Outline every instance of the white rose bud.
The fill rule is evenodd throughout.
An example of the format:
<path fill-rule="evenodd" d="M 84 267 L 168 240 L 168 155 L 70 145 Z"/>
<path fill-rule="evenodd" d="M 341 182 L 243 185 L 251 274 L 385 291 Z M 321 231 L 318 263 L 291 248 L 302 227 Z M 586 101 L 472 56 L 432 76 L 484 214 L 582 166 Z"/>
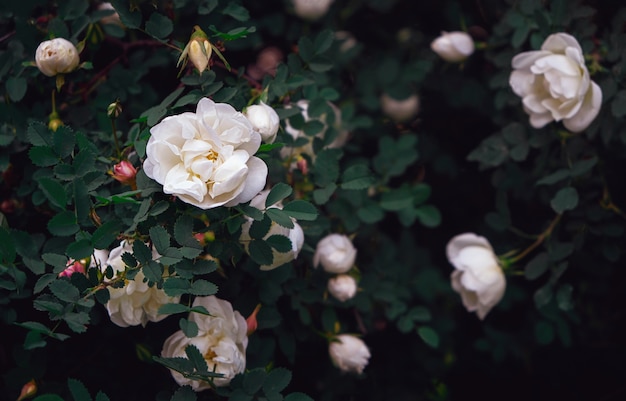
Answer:
<path fill-rule="evenodd" d="M 325 271 L 331 273 L 345 273 L 351 269 L 355 262 L 357 251 L 348 237 L 340 234 L 330 234 L 319 241 L 315 250 L 313 262 L 316 268 L 321 263 Z"/>
<path fill-rule="evenodd" d="M 42 73 L 47 76 L 52 77 L 58 74 L 65 74 L 70 72 L 77 68 L 79 64 L 79 56 L 76 47 L 69 41 L 63 38 L 56 38 L 40 43 L 36 51 L 35 60 L 37 66 Z"/>
<path fill-rule="evenodd" d="M 338 300 L 344 302 L 352 298 L 356 295 L 357 289 L 357 285 L 356 281 L 352 276 L 345 274 L 341 274 L 337 276 L 329 279 L 327 287 L 330 294 Z"/>
<path fill-rule="evenodd" d="M 212 53 L 212 46 L 206 34 L 200 27 L 196 25 L 188 43 L 183 50 L 177 64 L 177 66 L 184 62 L 184 60 L 188 58 L 201 75 L 204 71 L 209 69 L 209 64 Z"/>
<path fill-rule="evenodd" d="M 454 237 L 449 242 L 446 249 L 448 260 L 456 269 L 451 275 L 452 288 L 461 295 L 463 304 L 469 312 L 475 312 L 482 321 L 487 314 L 503 297 L 506 286 L 506 280 L 497 258 L 488 240 L 473 233 L 465 233 Z"/>
<path fill-rule="evenodd" d="M 431 43 L 431 49 L 440 56 L 440 57 L 449 62 L 461 62 L 471 55 L 474 51 L 474 42 L 470 35 L 464 32 L 458 31 L 454 32 L 442 32 L 442 34 Z"/>
<path fill-rule="evenodd" d="M 168 358 L 186 358 L 185 348 L 189 345 L 196 346 L 207 363 L 209 371 L 224 375 L 213 380 L 216 387 L 227 386 L 237 374 L 244 372 L 246 365 L 246 350 L 248 342 L 247 332 L 248 328 L 246 320 L 238 311 L 234 311 L 231 304 L 227 301 L 219 299 L 214 296 L 198 297 L 193 301 L 193 307 L 202 306 L 211 314 L 207 315 L 191 312 L 188 319 L 198 325 L 198 335 L 189 339 L 182 331 L 178 331 L 165 340 L 161 356 Z M 210 383 L 190 379 L 171 369 L 172 376 L 180 386 L 189 385 L 196 392 L 211 389 Z"/>
<path fill-rule="evenodd" d="M 602 101 L 602 93 L 600 87 L 590 79 L 581 47 L 575 38 L 565 33 L 558 33 L 549 36 L 541 46 L 541 50 L 525 52 L 515 56 L 512 61 L 513 72 L 510 77 L 510 85 L 513 91 L 522 98 L 524 110 L 530 115 L 530 124 L 535 128 L 540 128 L 552 121 L 563 121 L 564 127 L 573 132 L 580 132 L 587 128 L 599 113 Z"/>
<path fill-rule="evenodd" d="M 418 96 L 414 94 L 403 100 L 398 100 L 393 98 L 386 94 L 382 94 L 380 100 L 383 113 L 390 117 L 393 120 L 397 122 L 405 122 L 413 118 L 417 113 L 419 109 L 419 100 Z"/>
<path fill-rule="evenodd" d="M 368 363 L 369 359 L 371 355 L 369 350 L 365 343 L 359 338 L 354 335 L 342 334 L 335 337 L 329 344 L 329 353 L 334 365 L 344 372 L 353 372 L 361 374 Z"/>
<path fill-rule="evenodd" d="M 331 5 L 334 0 L 293 0 L 295 14 L 304 19 L 311 20 L 315 20 L 321 17 L 326 14 Z"/>
<path fill-rule="evenodd" d="M 261 134 L 263 142 L 270 144 L 274 142 L 277 135 L 280 124 L 280 120 L 278 115 L 274 109 L 262 102 L 258 105 L 252 105 L 246 108 L 244 114 L 250 121 L 254 129 Z"/>
<path fill-rule="evenodd" d="M 106 2 L 100 4 L 97 8 L 98 10 L 105 11 L 111 10 L 115 12 L 100 19 L 100 22 L 104 24 L 112 24 L 117 25 L 124 28 L 124 24 L 121 21 L 119 15 L 115 10 L 115 9 L 110 2 Z"/>

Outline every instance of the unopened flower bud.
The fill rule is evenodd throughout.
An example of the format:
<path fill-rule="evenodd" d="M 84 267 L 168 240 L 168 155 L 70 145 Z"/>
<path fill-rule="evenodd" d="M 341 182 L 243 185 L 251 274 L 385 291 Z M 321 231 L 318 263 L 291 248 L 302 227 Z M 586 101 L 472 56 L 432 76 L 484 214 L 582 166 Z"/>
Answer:
<path fill-rule="evenodd" d="M 352 276 L 345 274 L 341 274 L 329 279 L 327 287 L 330 294 L 338 300 L 344 302 L 354 297 L 357 291 L 357 285 L 356 281 Z"/>
<path fill-rule="evenodd" d="M 431 43 L 431 49 L 447 62 L 462 62 L 474 52 L 474 42 L 471 36 L 465 32 L 458 31 L 456 32 L 442 32 L 442 34 Z"/>
<path fill-rule="evenodd" d="M 302 174 L 306 176 L 308 173 L 308 164 L 307 160 L 303 157 L 299 155 L 297 158 L 296 165 L 298 169 L 302 172 Z"/>
<path fill-rule="evenodd" d="M 21 390 L 20 394 L 17 400 L 15 401 L 22 401 L 32 397 L 37 393 L 37 385 L 34 379 L 32 379 L 23 386 Z"/>
<path fill-rule="evenodd" d="M 63 121 L 59 117 L 58 113 L 54 112 L 49 115 L 49 118 L 48 129 L 54 132 L 56 132 L 59 127 L 64 125 Z"/>
<path fill-rule="evenodd" d="M 255 131 L 259 132 L 264 143 L 274 143 L 280 124 L 280 118 L 274 109 L 263 102 L 260 102 L 260 104 L 247 107 L 244 114 L 251 123 Z"/>
<path fill-rule="evenodd" d="M 188 58 L 201 75 L 204 70 L 209 70 L 209 61 L 212 54 L 212 46 L 206 34 L 199 26 L 195 26 L 191 37 L 179 59 L 178 64 L 179 64 L 188 57 Z"/>
<path fill-rule="evenodd" d="M 117 118 L 121 114 L 122 110 L 121 104 L 119 100 L 116 100 L 116 101 L 110 104 L 107 108 L 107 116 L 112 119 Z"/>
<path fill-rule="evenodd" d="M 73 43 L 63 38 L 56 38 L 51 40 L 42 42 L 38 47 L 36 51 L 35 59 L 38 69 L 45 75 L 51 77 L 61 74 L 69 73 L 78 67 L 79 63 L 79 58 L 78 51 Z"/>
<path fill-rule="evenodd" d="M 253 312 L 251 314 L 246 320 L 247 328 L 247 334 L 248 336 L 252 334 L 256 330 L 258 326 L 257 319 L 257 315 L 261 308 L 261 304 L 258 304 L 255 308 Z"/>
<path fill-rule="evenodd" d="M 124 184 L 134 187 L 136 182 L 136 177 L 137 171 L 135 167 L 127 160 L 123 160 L 114 166 L 113 171 L 109 173 L 114 179 Z"/>

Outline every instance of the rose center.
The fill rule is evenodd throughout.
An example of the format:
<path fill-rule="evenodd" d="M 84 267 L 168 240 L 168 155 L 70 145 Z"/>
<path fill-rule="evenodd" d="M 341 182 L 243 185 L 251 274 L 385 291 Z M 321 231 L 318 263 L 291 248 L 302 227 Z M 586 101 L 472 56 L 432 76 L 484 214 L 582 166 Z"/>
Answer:
<path fill-rule="evenodd" d="M 218 159 L 219 154 L 213 150 L 209 150 L 209 151 L 206 157 L 209 160 L 214 162 L 215 161 Z"/>

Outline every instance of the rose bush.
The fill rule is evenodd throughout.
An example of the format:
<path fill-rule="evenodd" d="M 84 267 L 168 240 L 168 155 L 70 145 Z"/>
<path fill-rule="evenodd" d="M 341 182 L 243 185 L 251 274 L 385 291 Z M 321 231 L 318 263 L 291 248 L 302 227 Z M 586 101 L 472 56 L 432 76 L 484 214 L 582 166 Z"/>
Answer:
<path fill-rule="evenodd" d="M 469 312 L 476 312 L 480 320 L 485 318 L 488 313 L 503 297 L 506 287 L 506 280 L 497 258 L 488 240 L 473 233 L 466 233 L 455 236 L 448 243 L 446 249 L 448 260 L 456 269 L 451 275 L 452 288 L 461 295 L 463 304 Z"/>
<path fill-rule="evenodd" d="M 591 80 L 580 45 L 574 37 L 565 33 L 556 33 L 548 37 L 543 43 L 540 50 L 521 53 L 515 56 L 512 61 L 513 71 L 510 76 L 510 86 L 517 95 L 521 97 L 524 109 L 530 116 L 530 124 L 535 128 L 541 128 L 552 121 L 563 121 L 563 125 L 572 132 L 580 132 L 587 128 L 598 115 L 602 101 L 602 92 L 599 86 Z"/>
<path fill-rule="evenodd" d="M 246 117 L 228 104 L 216 103 L 207 98 L 199 101 L 195 114 L 190 112 L 168 117 L 150 129 L 151 135 L 146 148 L 147 157 L 143 165 L 146 175 L 163 185 L 163 193 L 175 195 L 185 202 L 203 209 L 209 209 L 224 205 L 231 206 L 250 201 L 265 185 L 267 174 L 267 167 L 263 161 L 253 155 L 258 150 L 261 138 Z"/>

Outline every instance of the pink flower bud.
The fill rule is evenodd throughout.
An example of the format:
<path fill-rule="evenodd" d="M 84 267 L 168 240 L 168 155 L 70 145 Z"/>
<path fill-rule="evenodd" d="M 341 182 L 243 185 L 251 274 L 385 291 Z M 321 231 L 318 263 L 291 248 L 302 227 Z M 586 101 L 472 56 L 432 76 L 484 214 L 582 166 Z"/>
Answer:
<path fill-rule="evenodd" d="M 246 320 L 247 326 L 247 334 L 248 336 L 255 332 L 258 326 L 257 319 L 257 315 L 259 311 L 261 308 L 261 304 L 258 304 L 254 310 L 251 314 Z"/>
<path fill-rule="evenodd" d="M 136 168 L 127 160 L 123 160 L 114 166 L 112 172 L 110 172 L 111 176 L 116 180 L 124 184 L 129 185 L 132 187 L 135 187 L 135 179 L 137 172 Z"/>
<path fill-rule="evenodd" d="M 70 259 L 65 270 L 61 272 L 58 276 L 61 277 L 70 277 L 75 273 L 85 274 L 85 266 L 79 261 L 75 261 L 71 259 Z"/>
<path fill-rule="evenodd" d="M 34 396 L 37 392 L 37 385 L 34 379 L 32 379 L 32 380 L 28 382 L 23 386 L 17 401 L 20 401 L 25 400 Z"/>
<path fill-rule="evenodd" d="M 300 156 L 299 156 L 296 163 L 297 167 L 302 173 L 303 175 L 307 175 L 308 173 L 308 163 L 306 159 Z"/>

